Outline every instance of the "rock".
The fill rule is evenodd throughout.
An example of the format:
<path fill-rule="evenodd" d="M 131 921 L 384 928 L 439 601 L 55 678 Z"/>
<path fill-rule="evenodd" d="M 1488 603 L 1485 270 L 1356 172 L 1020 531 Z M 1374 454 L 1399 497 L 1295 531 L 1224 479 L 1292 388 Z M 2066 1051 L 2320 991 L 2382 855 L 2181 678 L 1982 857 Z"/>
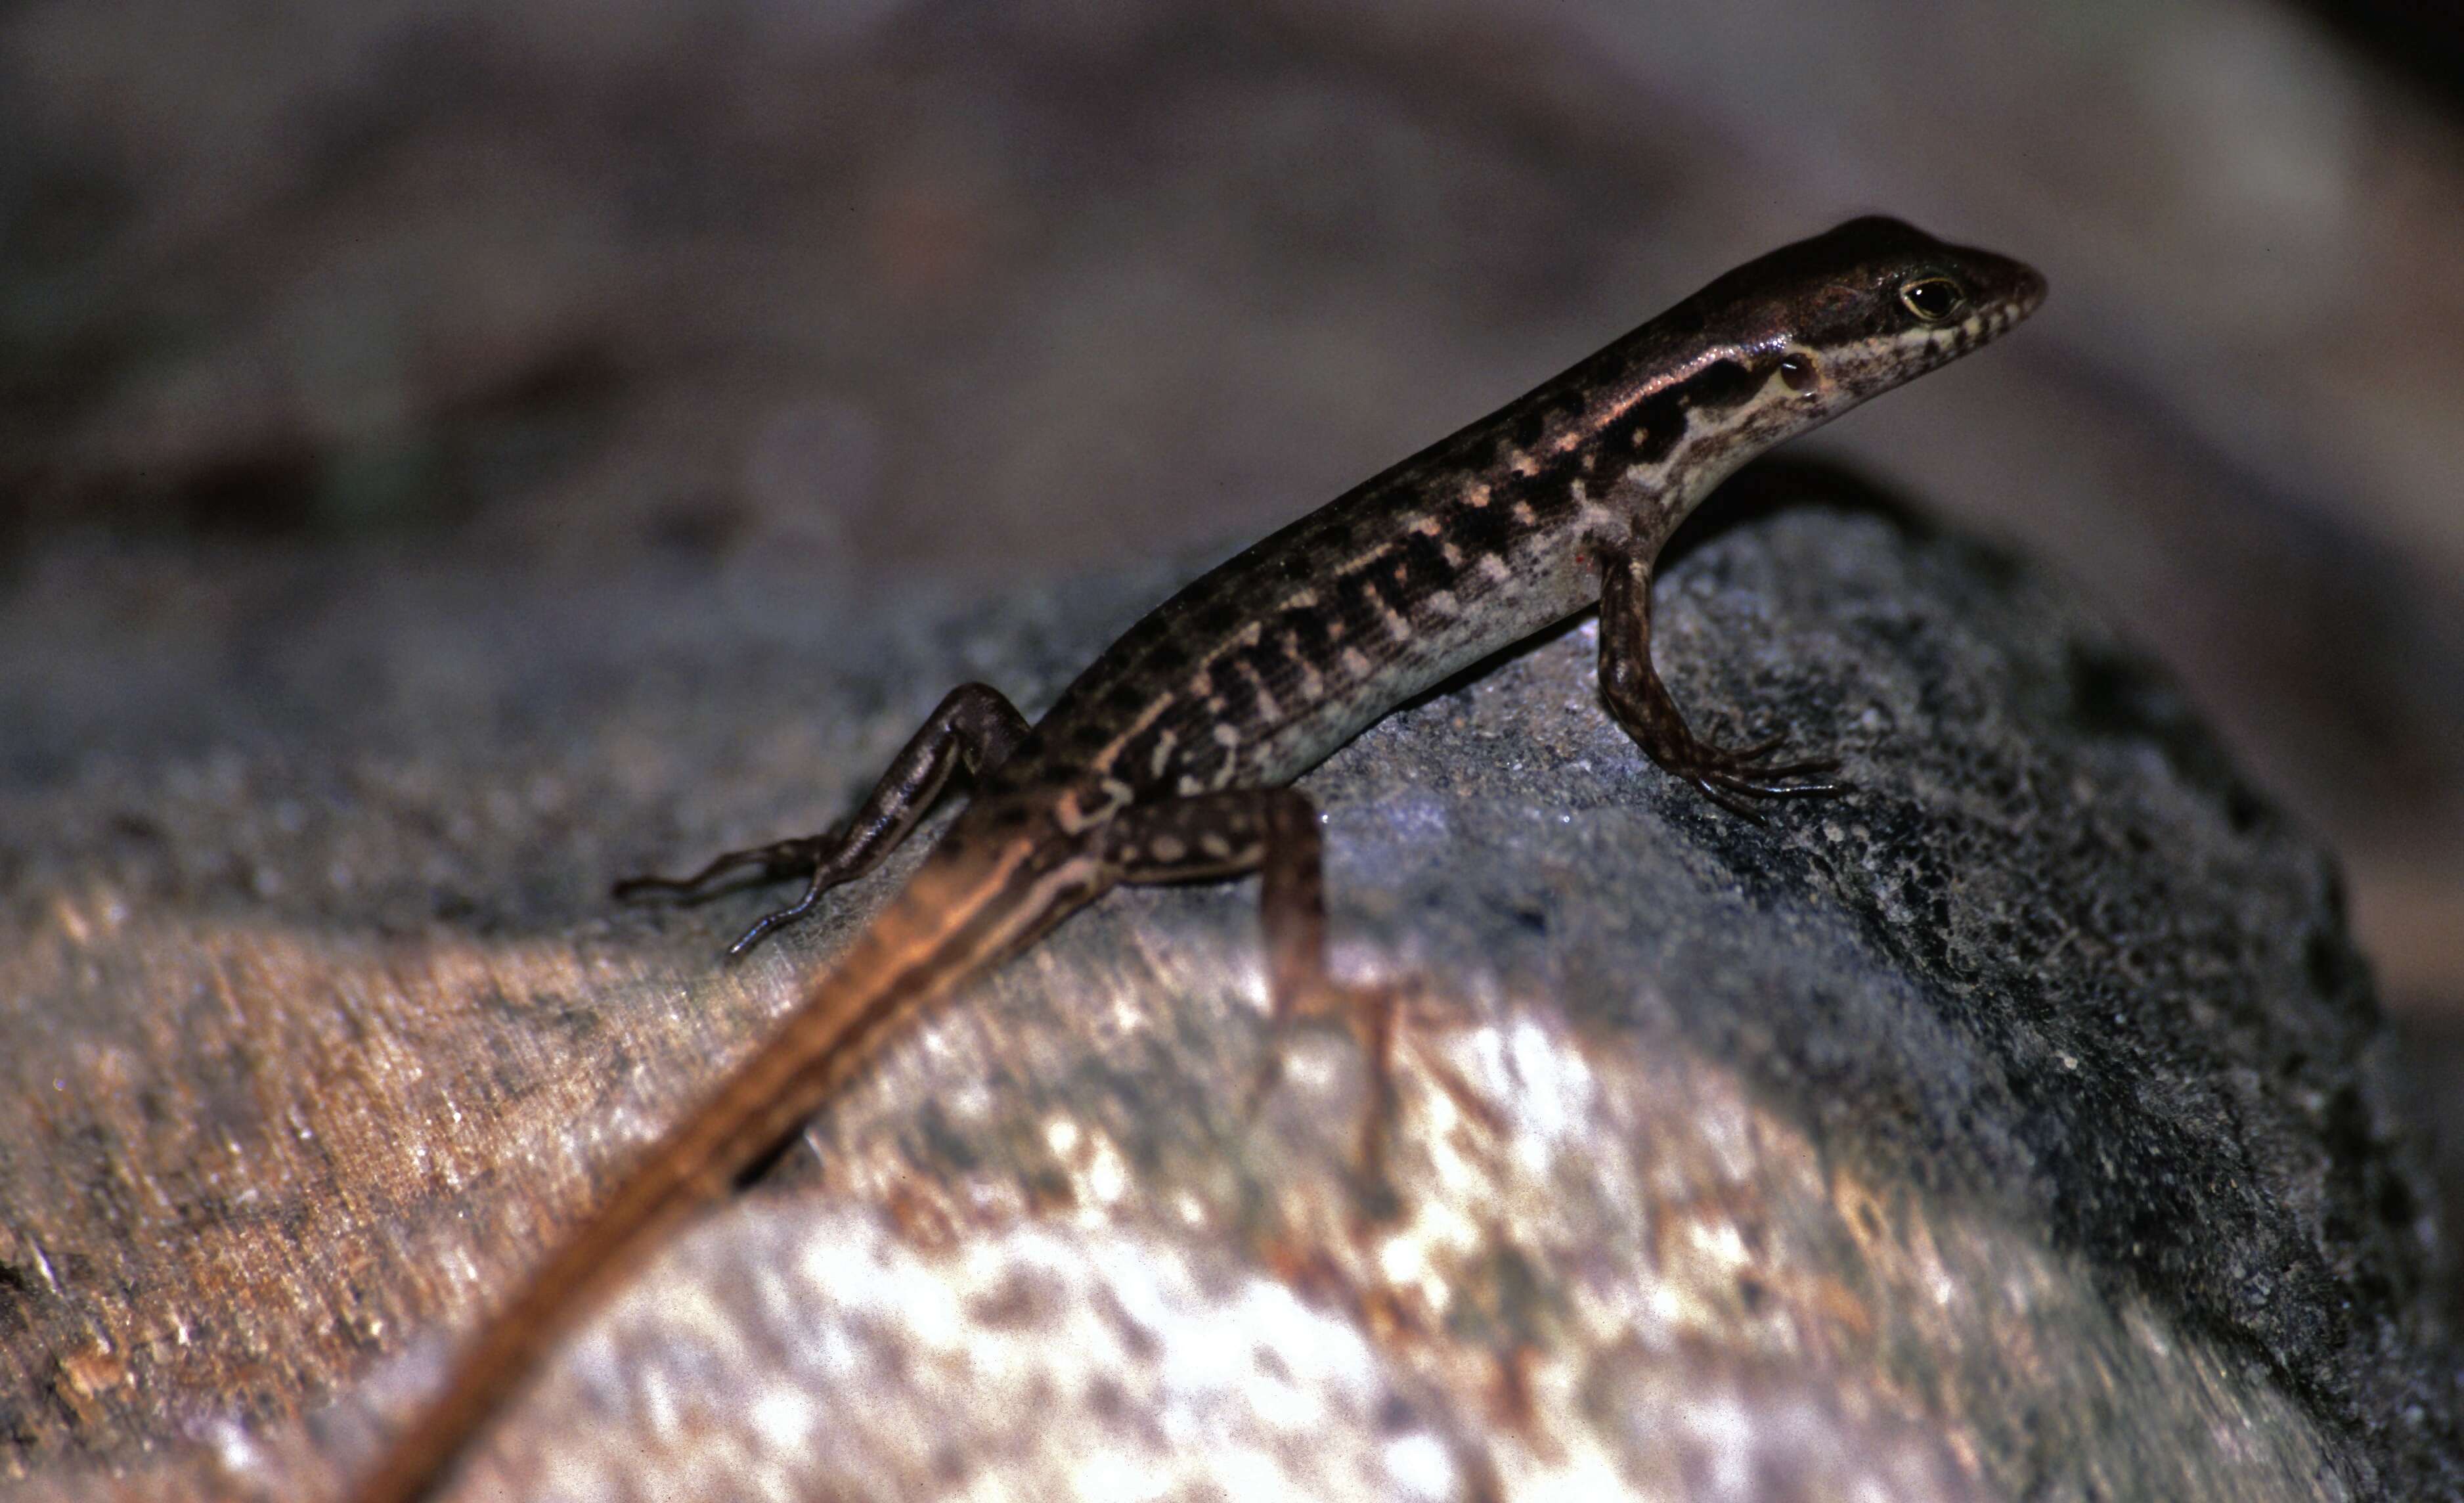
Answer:
<path fill-rule="evenodd" d="M 2456 1493 L 2455 1353 L 2434 1321 L 2432 1205 L 2392 1120 L 2382 1036 L 2325 858 L 2228 770 L 2181 700 L 2037 575 L 1874 513 L 1841 476 L 1771 465 L 1746 475 L 1658 589 L 1660 664 L 1702 731 L 1839 753 L 1855 791 L 1743 822 L 1652 769 L 1596 708 L 1586 621 L 1378 724 L 1305 783 L 1325 810 L 1338 968 L 1407 981 L 1375 1162 L 1364 1152 L 1371 1063 L 1346 1029 L 1265 1024 L 1251 886 L 1119 892 L 902 1037 L 768 1181 L 686 1235 L 582 1334 L 473 1456 L 461 1496 L 1080 1496 L 1515 1497 L 1577 1487 L 1667 1499 L 2414 1498 Z M 715 953 L 775 892 L 681 911 L 610 908 L 607 878 L 827 822 L 950 681 L 981 675 L 1038 704 L 1159 588 L 1139 577 L 962 608 L 928 600 L 884 627 L 699 610 L 692 580 L 636 578 L 555 599 L 498 596 L 477 564 L 403 573 L 201 581 L 186 613 L 130 618 L 85 579 L 95 654 L 162 650 L 202 669 L 131 686 L 11 658 L 0 1014 L 0 1470 L 31 1496 L 335 1496 L 435 1380 L 451 1342 L 827 960 L 895 873 L 731 971 Z M 57 607 L 36 580 L 8 612 Z"/>

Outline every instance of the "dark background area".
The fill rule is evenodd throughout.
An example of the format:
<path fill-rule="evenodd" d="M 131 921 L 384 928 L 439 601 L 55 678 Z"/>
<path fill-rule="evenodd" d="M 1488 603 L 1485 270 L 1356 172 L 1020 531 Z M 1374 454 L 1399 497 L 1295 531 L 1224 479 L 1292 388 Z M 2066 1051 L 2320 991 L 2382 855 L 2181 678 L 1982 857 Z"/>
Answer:
<path fill-rule="evenodd" d="M 2373 65 L 2402 76 L 2431 96 L 2430 103 L 2453 119 L 2459 103 L 2464 101 L 2464 33 L 2452 8 L 2434 0 L 2315 0 L 2302 9 L 2368 58 Z"/>
<path fill-rule="evenodd" d="M 163 683 L 254 683 L 227 734 L 274 740 L 342 710 L 244 674 L 292 604 L 382 575 L 403 582 L 368 630 L 440 630 L 468 603 L 620 594 L 649 613 L 732 619 L 1097 573 L 1259 532 L 1527 387 L 1737 260 L 1877 208 L 2044 266 L 2054 300 L 2007 346 L 1840 424 L 1817 444 L 1947 521 L 2045 559 L 2181 678 L 2259 780 L 2336 849 L 2426 1116 L 2447 1135 L 2451 1205 L 2464 1197 L 2464 35 L 2447 6 L 1760 4 L 1694 8 L 1462 0 L 1352 5 L 546 0 L 199 7 L 182 0 L 27 0 L 0 9 L 0 774 L 36 788 L 165 734 L 148 710 Z M 827 630 L 800 643 L 827 674 Z"/>

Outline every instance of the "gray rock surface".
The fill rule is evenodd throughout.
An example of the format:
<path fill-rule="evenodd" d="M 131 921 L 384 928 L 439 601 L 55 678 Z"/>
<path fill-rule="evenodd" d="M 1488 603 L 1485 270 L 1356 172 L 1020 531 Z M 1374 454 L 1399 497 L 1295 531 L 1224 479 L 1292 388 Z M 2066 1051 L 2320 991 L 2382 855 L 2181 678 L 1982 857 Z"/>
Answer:
<path fill-rule="evenodd" d="M 1338 966 L 1414 981 L 1395 1039 L 1382 1174 L 1363 1170 L 1368 1064 L 1346 1030 L 1265 1027 L 1248 888 L 1120 892 L 906 1036 L 811 1132 L 812 1148 L 680 1243 L 581 1337 L 474 1459 L 463 1496 L 1123 1495 L 1519 1497 L 1574 1486 L 1668 1498 L 2417 1498 L 2456 1492 L 2455 1356 L 2431 1316 L 2432 1205 L 2396 1138 L 2373 1004 L 2321 852 L 2235 780 L 2176 697 L 2052 586 L 2008 561 L 1859 510 L 1790 505 L 1700 541 L 1661 582 L 1659 661 L 1702 730 L 1738 740 L 1775 726 L 1845 759 L 1852 794 L 1740 822 L 1652 770 L 1596 709 L 1584 623 L 1377 725 L 1306 784 L 1326 811 Z M 331 1496 L 435 1378 L 447 1344 L 778 1010 L 879 895 L 871 887 L 734 972 L 711 958 L 768 894 L 685 911 L 610 911 L 606 878 L 826 822 L 952 680 L 980 675 L 1037 704 L 1161 586 L 1136 578 L 856 624 L 678 573 L 508 596 L 469 560 L 209 574 L 111 553 L 21 583 L 0 619 L 8 740 L 0 824 L 0 1472 L 27 1496 Z M 1837 476 L 1771 467 L 1741 476 L 1725 508 L 1860 495 Z M 81 646 L 36 655 L 22 626 L 74 610 Z"/>

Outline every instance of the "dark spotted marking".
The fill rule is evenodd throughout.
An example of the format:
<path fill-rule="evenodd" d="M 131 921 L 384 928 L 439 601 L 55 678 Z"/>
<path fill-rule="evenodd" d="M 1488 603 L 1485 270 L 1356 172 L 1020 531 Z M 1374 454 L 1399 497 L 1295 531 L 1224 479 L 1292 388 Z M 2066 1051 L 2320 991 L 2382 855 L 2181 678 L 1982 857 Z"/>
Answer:
<path fill-rule="evenodd" d="M 1576 468 L 1582 475 L 1582 481 L 1595 497 L 1624 475 L 1633 461 L 1637 437 L 1641 436 L 1632 419 L 1612 419 L 1581 454 Z"/>
<path fill-rule="evenodd" d="M 1687 420 L 1682 388 L 1673 385 L 1638 404 L 1632 418 L 1638 431 L 1634 453 L 1642 463 L 1655 465 L 1664 462 L 1674 451 L 1685 431 Z"/>
<path fill-rule="evenodd" d="M 1171 725 L 1168 715 L 1164 720 L 1140 732 L 1123 743 L 1111 767 L 1113 774 L 1130 785 L 1141 799 L 1149 796 L 1156 785 L 1157 775 L 1153 771 L 1156 750 L 1166 733 L 1176 736 L 1175 752 L 1167 757 L 1162 779 L 1168 783 L 1175 771 L 1178 759 L 1178 727 Z"/>
<path fill-rule="evenodd" d="M 1659 391 L 1636 407 L 1632 419 L 1642 430 L 1635 448 L 1638 459 L 1653 465 L 1664 461 L 1686 432 L 1691 411 L 1716 412 L 1731 409 L 1750 398 L 1763 385 L 1770 373 L 1766 362 L 1751 366 L 1731 358 L 1711 362 L 1696 373 Z"/>
<path fill-rule="evenodd" d="M 1239 649 L 1229 659 L 1237 674 L 1268 685 L 1271 691 L 1278 692 L 1296 675 L 1296 667 L 1279 636 L 1262 630 L 1257 640 Z"/>
<path fill-rule="evenodd" d="M 1162 783 L 1177 789 L 1182 778 L 1194 779 L 1202 785 L 1212 783 L 1232 752 L 1208 737 L 1177 746 Z"/>
<path fill-rule="evenodd" d="M 1423 593 L 1452 588 L 1459 571 L 1446 562 L 1441 539 L 1416 530 L 1403 535 L 1398 543 L 1399 559 L 1397 564 L 1399 578 L 1407 578 Z"/>
<path fill-rule="evenodd" d="M 1261 678 L 1252 673 L 1243 671 L 1251 651 L 1243 648 L 1225 655 L 1212 675 L 1215 696 L 1222 700 L 1222 708 L 1214 715 L 1217 721 L 1238 725 L 1252 724 L 1263 718 L 1263 708 L 1260 701 Z"/>
<path fill-rule="evenodd" d="M 1581 458 L 1580 475 L 1587 491 L 1595 499 L 1600 498 L 1622 478 L 1635 460 L 1637 430 L 1632 423 L 1617 423 Z"/>
<path fill-rule="evenodd" d="M 1563 521 L 1573 514 L 1576 505 L 1570 481 L 1572 477 L 1561 474 L 1540 477 L 1518 493 L 1517 498 L 1529 505 L 1542 526 Z"/>
<path fill-rule="evenodd" d="M 1676 386 L 1689 410 L 1725 410 L 1745 402 L 1762 387 L 1769 376 L 1768 363 L 1757 362 L 1752 365 L 1726 358 L 1709 364 Z"/>
<path fill-rule="evenodd" d="M 1467 554 L 1504 556 L 1508 550 L 1518 530 L 1507 505 L 1494 503 L 1485 507 L 1458 506 L 1450 510 L 1443 519 L 1446 536 Z"/>
<path fill-rule="evenodd" d="M 1343 578 L 1332 588 L 1335 618 L 1343 628 L 1343 645 L 1370 652 L 1389 637 L 1386 598 L 1378 589 L 1372 570 L 1363 570 Z"/>
<path fill-rule="evenodd" d="M 1543 461 L 1544 454 L 1533 445 L 1517 442 L 1511 431 L 1501 431 L 1490 453 L 1488 469 L 1492 475 L 1501 480 L 1518 479 L 1534 465 Z"/>
<path fill-rule="evenodd" d="M 1333 651 L 1322 607 L 1295 607 L 1277 614 L 1266 635 L 1280 641 L 1288 640 L 1301 657 L 1313 664 L 1324 664 Z"/>

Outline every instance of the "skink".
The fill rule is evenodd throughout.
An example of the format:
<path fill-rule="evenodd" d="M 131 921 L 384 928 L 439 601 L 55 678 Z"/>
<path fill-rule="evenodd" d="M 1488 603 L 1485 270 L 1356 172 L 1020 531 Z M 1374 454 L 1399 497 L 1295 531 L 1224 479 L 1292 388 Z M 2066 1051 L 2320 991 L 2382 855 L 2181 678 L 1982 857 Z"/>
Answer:
<path fill-rule="evenodd" d="M 929 857 L 766 1042 L 643 1158 L 461 1354 L 438 1396 L 402 1435 L 360 1494 L 365 1503 L 410 1503 L 441 1487 L 467 1442 L 526 1380 L 551 1343 L 676 1224 L 791 1137 L 895 1025 L 1117 885 L 1260 874 L 1269 990 L 1282 1015 L 1341 1003 L 1346 990 L 1326 973 L 1317 813 L 1291 781 L 1403 701 L 1484 656 L 1598 602 L 1599 695 L 1611 715 L 1654 763 L 1725 807 L 1836 791 L 1827 760 L 1781 760 L 1776 742 L 1728 749 L 1692 735 L 1651 664 L 1649 585 L 1659 549 L 1722 479 L 1755 453 L 1993 340 L 2037 308 L 2046 285 L 2027 265 L 1869 216 L 1751 260 L 1527 395 L 1404 460 L 1233 558 L 1170 598 L 1102 653 L 1034 725 L 995 689 L 972 683 L 951 691 L 848 822 L 825 834 L 724 855 L 685 880 L 640 879 L 620 891 L 690 893 L 743 867 L 808 880 L 802 900 L 762 919 L 733 947 L 737 955 L 890 853 L 963 766 L 974 795 Z"/>

